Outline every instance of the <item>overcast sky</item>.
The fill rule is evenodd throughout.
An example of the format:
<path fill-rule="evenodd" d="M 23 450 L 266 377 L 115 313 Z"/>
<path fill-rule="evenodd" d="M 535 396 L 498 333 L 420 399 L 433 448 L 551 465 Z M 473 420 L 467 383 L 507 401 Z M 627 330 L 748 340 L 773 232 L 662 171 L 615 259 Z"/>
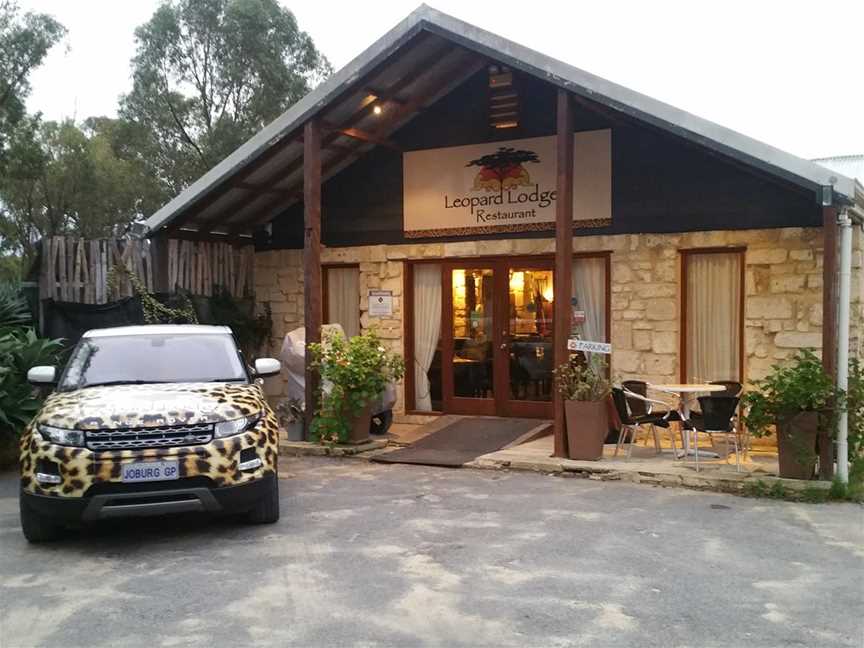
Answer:
<path fill-rule="evenodd" d="M 587 2 L 568 0 L 493 1 L 431 0 L 431 6 L 588 71 L 806 158 L 864 152 L 864 57 L 860 28 L 864 21 L 864 0 L 747 0 L 669 2 L 662 0 Z M 28 107 L 50 119 L 115 114 L 117 97 L 130 88 L 129 61 L 134 51 L 134 29 L 150 17 L 160 0 L 18 0 L 22 9 L 52 13 L 69 31 L 67 38 L 50 53 L 44 65 L 32 77 L 33 90 Z M 279 0 L 296 14 L 299 23 L 338 70 L 413 10 L 420 0 L 374 0 L 365 3 L 318 0 Z"/>

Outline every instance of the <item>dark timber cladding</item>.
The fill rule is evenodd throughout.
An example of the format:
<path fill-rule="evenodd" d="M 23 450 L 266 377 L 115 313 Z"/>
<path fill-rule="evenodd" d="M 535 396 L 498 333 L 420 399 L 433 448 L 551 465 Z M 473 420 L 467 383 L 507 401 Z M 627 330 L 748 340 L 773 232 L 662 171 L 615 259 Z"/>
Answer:
<path fill-rule="evenodd" d="M 572 248 L 573 216 L 574 122 L 571 100 L 568 91 L 559 89 L 557 93 L 557 183 L 554 300 L 554 349 L 555 365 L 559 366 L 567 362 L 569 357 L 567 346 L 571 321 L 570 292 L 573 253 Z M 561 457 L 568 457 L 563 400 L 558 390 L 553 389 L 554 424 L 554 455 Z"/>
<path fill-rule="evenodd" d="M 321 209 L 321 136 L 320 125 L 317 119 L 312 119 L 304 125 L 303 155 L 304 233 L 304 315 L 306 344 L 320 342 L 320 330 L 322 322 L 322 275 L 320 259 Z M 310 353 L 305 353 L 305 404 L 306 430 L 310 429 L 314 413 L 317 408 L 316 398 L 318 389 L 319 377 L 318 372 L 310 367 L 311 360 Z"/>

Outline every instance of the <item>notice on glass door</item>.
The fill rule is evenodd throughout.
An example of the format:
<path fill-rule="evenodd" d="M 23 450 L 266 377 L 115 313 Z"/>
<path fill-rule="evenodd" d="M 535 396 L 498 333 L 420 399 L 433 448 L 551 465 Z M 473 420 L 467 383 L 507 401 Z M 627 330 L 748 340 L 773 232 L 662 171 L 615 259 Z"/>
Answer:
<path fill-rule="evenodd" d="M 368 313 L 370 317 L 388 317 L 392 316 L 393 310 L 393 293 L 389 290 L 368 290 Z"/>

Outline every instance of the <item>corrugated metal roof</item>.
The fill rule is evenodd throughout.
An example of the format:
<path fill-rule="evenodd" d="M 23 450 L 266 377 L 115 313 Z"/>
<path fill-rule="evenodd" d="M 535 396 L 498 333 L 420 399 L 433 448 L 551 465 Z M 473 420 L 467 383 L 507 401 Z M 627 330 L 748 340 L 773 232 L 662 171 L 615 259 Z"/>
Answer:
<path fill-rule="evenodd" d="M 752 166 L 813 190 L 833 182 L 836 196 L 853 199 L 856 184 L 848 177 L 576 68 L 423 5 L 402 22 L 155 213 L 144 224 L 150 234 L 171 224 L 205 232 L 220 231 L 236 235 L 272 220 L 286 205 L 299 199 L 298 187 L 302 187 L 302 145 L 299 140 L 302 127 L 311 117 L 323 115 L 329 124 L 341 124 L 344 118 L 360 117 L 352 126 L 374 129 L 371 114 L 362 112 L 365 100 L 380 88 L 399 88 L 393 95 L 394 103 L 413 108 L 391 124 L 390 132 L 408 122 L 418 110 L 435 102 L 490 61 L 499 61 L 603 105 L 676 134 Z M 340 135 L 337 127 L 329 132 L 330 148 L 321 152 L 325 179 L 354 161 L 376 144 L 368 143 L 338 154 L 357 142 Z"/>

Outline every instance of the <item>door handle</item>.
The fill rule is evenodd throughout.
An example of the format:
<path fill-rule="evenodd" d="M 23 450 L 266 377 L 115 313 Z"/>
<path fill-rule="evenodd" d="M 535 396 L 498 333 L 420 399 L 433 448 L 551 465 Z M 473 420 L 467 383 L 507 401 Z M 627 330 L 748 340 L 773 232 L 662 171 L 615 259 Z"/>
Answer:
<path fill-rule="evenodd" d="M 506 350 L 508 346 L 507 343 L 503 343 L 500 345 L 500 349 L 502 350 Z"/>

